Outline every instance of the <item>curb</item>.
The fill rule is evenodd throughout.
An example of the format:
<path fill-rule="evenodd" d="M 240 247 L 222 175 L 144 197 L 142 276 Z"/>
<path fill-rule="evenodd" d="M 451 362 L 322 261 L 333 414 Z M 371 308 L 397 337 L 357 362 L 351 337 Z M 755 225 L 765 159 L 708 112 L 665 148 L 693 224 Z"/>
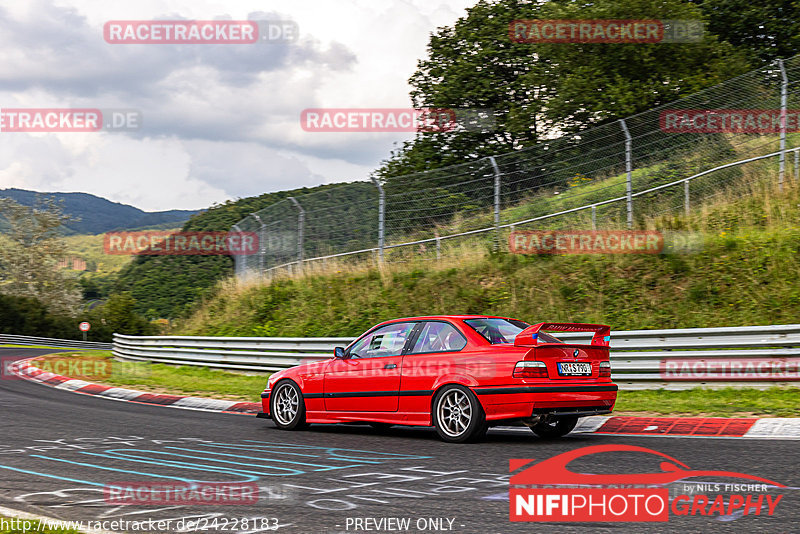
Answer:
<path fill-rule="evenodd" d="M 592 416 L 582 419 L 573 431 L 575 433 L 589 433 L 634 436 L 639 437 L 643 436 L 697 438 L 728 438 L 800 440 L 800 418 L 736 418 L 714 417 L 643 417 L 621 416 Z"/>
<path fill-rule="evenodd" d="M 800 418 L 735 418 L 713 417 L 643 417 L 621 416 L 592 416 L 581 419 L 572 433 L 614 435 L 644 437 L 670 437 L 695 438 L 800 440 Z M 244 415 L 256 415 L 263 409 L 260 403 L 228 401 L 216 399 L 152 393 L 92 383 L 44 371 L 31 365 L 31 358 L 14 362 L 10 367 L 11 372 L 22 379 L 63 390 L 120 401 L 184 409 Z M 517 430 L 513 426 L 505 430 Z"/>
<path fill-rule="evenodd" d="M 64 390 L 82 394 L 106 398 L 112 400 L 184 409 L 245 415 L 256 415 L 262 408 L 260 403 L 229 401 L 216 399 L 153 393 L 92 383 L 48 372 L 33 366 L 30 362 L 33 358 L 15 361 L 9 368 L 12 373 L 21 379 Z"/>

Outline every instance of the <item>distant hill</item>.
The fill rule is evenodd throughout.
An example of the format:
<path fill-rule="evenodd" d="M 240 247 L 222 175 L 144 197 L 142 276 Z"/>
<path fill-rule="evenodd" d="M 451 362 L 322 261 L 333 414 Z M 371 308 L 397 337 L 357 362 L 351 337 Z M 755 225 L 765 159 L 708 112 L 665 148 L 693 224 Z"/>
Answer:
<path fill-rule="evenodd" d="M 113 230 L 129 230 L 145 228 L 173 228 L 182 226 L 190 217 L 199 212 L 187 210 L 174 210 L 154 212 L 147 212 L 132 206 L 115 202 L 87 193 L 44 193 L 12 188 L 0 190 L 0 197 L 7 197 L 23 205 L 34 206 L 39 198 L 51 197 L 60 202 L 65 213 L 81 220 L 68 223 L 64 228 L 66 234 L 97 234 Z M 0 232 L 4 227 L 6 222 L 0 219 Z"/>

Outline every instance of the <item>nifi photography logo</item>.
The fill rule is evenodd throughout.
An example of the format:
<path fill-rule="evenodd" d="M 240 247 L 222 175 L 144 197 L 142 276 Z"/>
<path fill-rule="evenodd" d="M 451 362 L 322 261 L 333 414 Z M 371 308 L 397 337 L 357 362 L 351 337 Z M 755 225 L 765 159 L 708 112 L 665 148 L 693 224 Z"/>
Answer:
<path fill-rule="evenodd" d="M 509 466 L 512 473 L 509 492 L 511 522 L 668 522 L 671 516 L 702 516 L 735 518 L 741 515 L 773 515 L 784 495 L 773 493 L 775 489 L 786 488 L 783 484 L 764 478 L 734 471 L 695 470 L 678 460 L 663 453 L 643 447 L 611 444 L 585 447 L 538 462 L 527 459 L 512 459 Z M 630 453 L 632 462 L 642 459 L 641 453 L 658 456 L 660 471 L 626 474 L 598 474 L 573 472 L 567 468 L 568 464 L 578 459 L 583 466 L 594 460 L 593 456 L 602 453 Z M 702 477 L 702 482 L 686 482 L 694 477 Z"/>

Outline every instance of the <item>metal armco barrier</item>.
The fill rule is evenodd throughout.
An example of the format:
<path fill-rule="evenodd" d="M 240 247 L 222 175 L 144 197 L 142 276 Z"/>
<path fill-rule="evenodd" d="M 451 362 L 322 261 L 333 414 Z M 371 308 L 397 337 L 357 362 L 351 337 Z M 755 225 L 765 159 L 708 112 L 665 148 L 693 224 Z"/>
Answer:
<path fill-rule="evenodd" d="M 25 345 L 35 345 L 56 348 L 67 348 L 108 350 L 112 349 L 112 343 L 92 342 L 88 342 L 76 340 L 71 340 L 25 336 L 5 334 L 0 334 L 0 345 L 4 344 Z"/>
<path fill-rule="evenodd" d="M 787 325 L 628 331 L 612 331 L 611 356 L 613 379 L 624 389 L 687 389 L 695 387 L 750 387 L 763 388 L 779 385 L 800 385 L 800 324 Z M 206 366 L 225 369 L 259 371 L 274 371 L 307 362 L 331 357 L 335 346 L 346 346 L 353 338 L 251 338 L 217 337 L 155 336 L 140 337 L 114 334 L 113 354 L 121 359 L 173 364 Z M 559 333 L 559 338 L 569 342 L 588 342 L 586 335 L 579 333 Z"/>
<path fill-rule="evenodd" d="M 269 338 L 247 337 L 201 337 L 179 336 L 131 336 L 114 334 L 113 351 L 114 355 L 122 359 L 186 365 L 196 365 L 226 369 L 258 371 L 276 371 L 310 361 L 316 361 L 332 357 L 334 346 L 345 346 L 351 342 L 353 338 Z"/>

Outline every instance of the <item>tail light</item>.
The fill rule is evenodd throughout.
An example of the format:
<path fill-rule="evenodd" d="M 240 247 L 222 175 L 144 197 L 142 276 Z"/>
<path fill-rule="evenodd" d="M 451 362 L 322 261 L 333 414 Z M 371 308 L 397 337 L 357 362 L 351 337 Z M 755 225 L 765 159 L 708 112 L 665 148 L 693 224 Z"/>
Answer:
<path fill-rule="evenodd" d="M 520 361 L 516 363 L 512 376 L 516 378 L 547 378 L 548 376 L 547 368 L 545 363 L 540 361 Z"/>
<path fill-rule="evenodd" d="M 601 378 L 605 377 L 610 378 L 611 376 L 611 366 L 610 361 L 601 361 L 599 365 L 599 377 Z"/>

